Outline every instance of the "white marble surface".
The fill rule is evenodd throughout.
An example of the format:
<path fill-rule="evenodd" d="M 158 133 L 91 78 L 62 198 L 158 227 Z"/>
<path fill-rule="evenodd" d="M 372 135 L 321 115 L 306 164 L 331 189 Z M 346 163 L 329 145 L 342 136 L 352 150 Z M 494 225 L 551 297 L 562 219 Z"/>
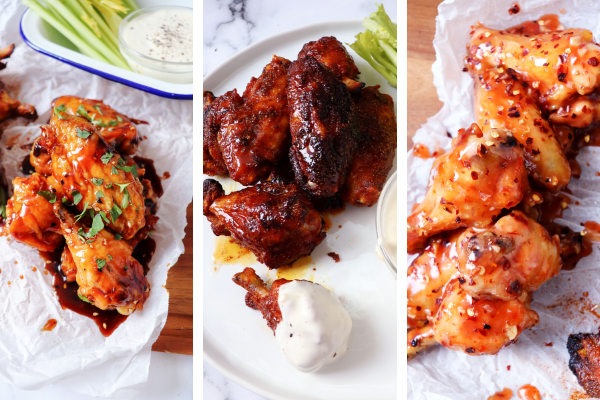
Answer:
<path fill-rule="evenodd" d="M 374 0 L 346 0 L 258 1 L 252 2 L 241 0 L 204 0 L 203 11 L 203 77 L 227 60 L 233 55 L 259 40 L 302 26 L 323 21 L 365 17 L 375 10 Z M 203 362 L 203 400 L 264 400 L 264 397 L 256 395 L 230 380 L 206 362 Z M 397 1 L 382 0 L 388 14 L 395 19 L 397 14 Z"/>
<path fill-rule="evenodd" d="M 139 394 L 129 399 L 150 400 L 159 400 L 192 399 L 193 377 L 192 356 L 152 352 L 148 381 L 138 387 L 131 387 L 139 390 Z M 53 385 L 44 388 L 38 391 L 26 391 L 17 389 L 0 380 L 0 400 L 37 400 L 41 399 L 48 400 L 97 400 L 98 398 L 77 393 L 68 389 Z M 124 400 L 123 396 L 118 399 Z"/>

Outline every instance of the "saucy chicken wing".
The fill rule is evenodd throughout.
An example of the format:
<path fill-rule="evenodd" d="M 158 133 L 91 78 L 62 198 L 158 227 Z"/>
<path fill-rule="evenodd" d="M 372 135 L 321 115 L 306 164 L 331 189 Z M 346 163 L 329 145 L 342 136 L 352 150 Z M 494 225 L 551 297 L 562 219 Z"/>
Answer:
<path fill-rule="evenodd" d="M 491 227 L 483 231 L 467 230 L 458 241 L 458 268 L 460 274 L 458 280 L 462 289 L 470 295 L 492 297 L 504 300 L 518 299 L 524 292 L 534 292 L 545 282 L 558 274 L 562 266 L 560 242 L 557 235 L 550 237 L 545 228 L 519 211 L 513 211 L 508 215 L 502 217 Z"/>
<path fill-rule="evenodd" d="M 118 240 L 108 229 L 102 229 L 96 232 L 90 238 L 90 233 L 94 226 L 89 229 L 75 219 L 61 203 L 57 202 L 54 209 L 57 216 L 60 220 L 61 227 L 76 268 L 76 281 L 79 286 L 78 293 L 79 297 L 86 301 L 103 310 L 116 309 L 120 314 L 128 315 L 137 310 L 141 310 L 149 294 L 150 288 L 141 264 L 132 255 L 132 246 L 123 240 Z"/>
<path fill-rule="evenodd" d="M 506 70 L 502 68 L 479 71 L 470 68 L 475 81 L 475 113 L 478 124 L 484 132 L 493 129 L 503 129 L 511 132 L 516 140 L 522 145 L 525 162 L 529 176 L 546 186 L 549 190 L 557 191 L 562 187 L 567 185 L 571 176 L 571 172 L 568 161 L 563 152 L 553 128 L 542 116 L 542 112 L 529 94 L 531 90 L 528 84 L 519 81 L 516 73 L 510 69 Z"/>
<path fill-rule="evenodd" d="M 62 232 L 57 219 L 53 211 L 53 204 L 61 199 L 61 187 L 51 178 L 47 179 L 39 174 L 35 173 L 26 178 L 16 177 L 13 181 L 13 196 L 8 200 L 6 210 L 7 219 L 5 227 L 7 233 L 17 240 L 45 252 L 54 251 L 63 241 Z"/>
<path fill-rule="evenodd" d="M 245 298 L 245 302 L 247 306 L 255 310 L 260 310 L 268 325 L 272 330 L 274 334 L 279 323 L 282 317 L 278 302 L 278 297 L 279 287 L 283 284 L 290 282 L 289 280 L 279 279 L 273 282 L 269 290 L 264 282 L 255 272 L 252 268 L 245 268 L 242 272 L 234 275 L 233 280 L 236 284 L 244 288 L 248 292 Z"/>
<path fill-rule="evenodd" d="M 271 268 L 276 268 L 290 264 L 300 257 L 311 253 L 325 238 L 324 223 L 319 213 L 295 184 L 285 184 L 273 181 L 269 181 L 226 195 L 217 181 L 211 179 L 204 182 L 204 214 L 211 223 L 214 234 L 231 236 L 236 242 L 252 251 L 260 262 Z"/>
<path fill-rule="evenodd" d="M 569 99 L 562 103 L 558 109 L 553 113 L 549 115 L 549 119 L 553 124 L 566 125 L 576 128 L 583 128 L 600 121 L 600 94 L 598 90 L 588 95 L 574 95 L 572 99 Z"/>
<path fill-rule="evenodd" d="M 34 107 L 28 104 L 21 103 L 17 100 L 12 99 L 8 93 L 3 82 L 0 81 L 0 122 L 10 118 L 19 116 L 31 120 L 37 119 L 37 113 Z M 0 60 L 8 58 L 12 55 L 15 46 L 14 44 L 0 50 Z M 4 69 L 7 64 L 0 62 L 0 70 Z"/>
<path fill-rule="evenodd" d="M 418 328 L 412 328 L 408 330 L 407 335 L 407 361 L 412 359 L 418 355 L 421 352 L 437 344 L 433 330 L 431 326 L 425 326 Z"/>
<path fill-rule="evenodd" d="M 203 96 L 204 105 L 203 112 L 203 173 L 212 176 L 221 175 L 228 172 L 218 140 L 218 135 L 223 119 L 235 109 L 243 104 L 243 100 L 235 89 L 217 98 L 210 91 L 204 91 Z"/>
<path fill-rule="evenodd" d="M 274 165 L 287 155 L 290 146 L 289 119 L 289 112 L 286 92 L 287 76 L 290 61 L 284 58 L 273 56 L 272 60 L 264 69 L 259 78 L 252 78 L 243 95 L 243 104 L 228 111 L 222 118 L 217 138 L 224 162 L 232 179 L 245 185 L 251 185 L 268 176 Z M 214 145 L 210 144 L 209 149 Z"/>
<path fill-rule="evenodd" d="M 38 143 L 52 156 L 52 172 L 54 177 L 61 185 L 66 199 L 75 205 L 81 213 L 92 208 L 96 212 L 103 212 L 110 221 L 109 226 L 125 239 L 129 239 L 145 225 L 145 208 L 142 185 L 137 177 L 137 166 L 130 159 L 129 164 L 122 159 L 116 151 L 105 143 L 92 124 L 84 118 L 56 110 L 48 125 L 42 126 L 42 137 Z"/>
<path fill-rule="evenodd" d="M 428 237 L 438 233 L 463 227 L 483 228 L 489 226 L 499 216 L 503 209 L 516 206 L 529 188 L 522 150 L 510 132 L 495 129 L 482 133 L 477 125 L 473 124 L 468 130 L 460 129 L 458 136 L 452 140 L 452 149 L 435 160 L 432 168 L 425 198 L 408 218 L 408 251 L 413 254 L 417 249 L 424 248 Z"/>
<path fill-rule="evenodd" d="M 386 181 L 387 176 L 393 165 L 397 143 L 397 126 L 393 102 L 390 96 L 380 93 L 379 86 L 365 88 L 353 96 L 359 128 L 362 135 L 350 166 L 346 180 L 341 190 L 341 194 L 344 201 L 353 205 L 361 207 L 374 205 L 377 201 Z"/>
<path fill-rule="evenodd" d="M 298 185 L 311 194 L 323 197 L 330 197 L 336 194 L 343 185 L 359 139 L 359 131 L 354 106 L 345 85 L 329 70 L 312 57 L 305 57 L 293 62 L 288 72 L 287 94 L 290 112 L 290 123 L 292 142 L 290 157 Z"/>
<path fill-rule="evenodd" d="M 537 313 L 530 309 L 531 294 L 526 292 L 519 298 L 507 301 L 482 297 L 474 297 L 470 295 L 459 285 L 459 281 L 455 279 L 446 286 L 443 299 L 433 322 L 433 329 L 436 341 L 446 347 L 458 351 L 463 351 L 468 354 L 473 355 L 495 354 L 504 347 L 516 342 L 519 335 L 525 330 L 530 328 L 538 323 L 539 317 Z"/>
<path fill-rule="evenodd" d="M 62 274 L 67 282 L 75 282 L 77 275 L 77 265 L 76 265 L 70 250 L 68 246 L 65 246 L 61 254 L 60 265 L 61 270 Z"/>
<path fill-rule="evenodd" d="M 96 127 L 97 131 L 107 144 L 111 147 L 115 148 L 120 154 L 127 155 L 132 155 L 136 152 L 140 139 L 138 132 L 134 124 L 146 123 L 145 122 L 129 118 L 113 109 L 99 100 L 86 99 L 73 96 L 62 96 L 53 101 L 52 107 L 59 107 L 66 108 L 67 112 L 73 115 L 83 115 L 87 114 L 91 119 L 92 124 Z"/>

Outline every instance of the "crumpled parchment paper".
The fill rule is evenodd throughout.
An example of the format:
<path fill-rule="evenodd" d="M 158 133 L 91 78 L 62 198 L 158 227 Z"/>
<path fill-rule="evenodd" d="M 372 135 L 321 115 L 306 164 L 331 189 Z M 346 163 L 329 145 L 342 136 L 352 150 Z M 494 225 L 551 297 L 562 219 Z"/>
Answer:
<path fill-rule="evenodd" d="M 142 311 L 133 313 L 110 337 L 105 338 L 92 320 L 60 307 L 52 286 L 52 275 L 43 274 L 45 263 L 34 249 L 3 236 L 0 241 L 0 378 L 24 389 L 38 389 L 50 384 L 58 384 L 87 395 L 129 397 L 138 392 L 127 387 L 147 381 L 152 345 L 158 337 L 167 319 L 169 296 L 165 288 L 168 270 L 184 251 L 182 241 L 186 224 L 186 209 L 192 198 L 192 102 L 160 98 L 104 79 L 55 60 L 34 51 L 23 42 L 19 34 L 19 20 L 26 9 L 15 0 L 0 1 L 0 48 L 15 43 L 16 48 L 0 78 L 15 98 L 35 106 L 39 115 L 38 120 L 26 126 L 27 121 L 21 119 L 3 123 L 4 132 L 0 144 L 1 157 L 9 180 L 20 174 L 19 165 L 26 152 L 19 145 L 30 144 L 40 133 L 39 126 L 47 122 L 51 113 L 50 104 L 53 99 L 62 95 L 72 95 L 101 100 L 126 115 L 147 121 L 150 125 L 139 125 L 138 129 L 144 138 L 139 147 L 137 155 L 153 159 L 158 175 L 170 172 L 170 178 L 163 180 L 164 195 L 159 200 L 158 215 L 160 219 L 152 236 L 157 244 L 148 275 L 152 291 Z M 39 331 L 51 317 L 59 322 L 52 332 Z"/>
<path fill-rule="evenodd" d="M 531 384 L 538 388 L 544 399 L 568 399 L 574 391 L 583 391 L 568 367 L 569 358 L 566 346 L 568 334 L 583 332 L 597 333 L 600 321 L 589 309 L 600 302 L 600 246 L 595 245 L 592 255 L 581 260 L 573 271 L 563 271 L 535 292 L 532 307 L 540 316 L 540 323 L 519 337 L 518 343 L 501 350 L 498 355 L 474 357 L 437 346 L 421 354 L 408 363 L 408 397 L 412 399 L 484 399 L 505 387 L 512 389 L 516 398 L 518 388 L 525 384 Z M 449 149 L 451 140 L 446 132 L 455 137 L 459 128 L 466 128 L 475 121 L 473 110 L 474 95 L 473 82 L 469 74 L 462 71 L 471 26 L 479 22 L 493 29 L 502 29 L 548 14 L 558 14 L 565 28 L 577 27 L 591 29 L 596 40 L 600 40 L 600 2 L 589 0 L 520 0 L 521 12 L 510 17 L 508 10 L 515 0 L 457 0 L 445 2 L 439 6 L 434 43 L 436 60 L 432 68 L 439 98 L 445 103 L 442 110 L 428 121 L 415 135 L 414 142 L 427 145 L 431 151 Z M 572 179 L 568 186 L 573 191 L 572 204 L 564 211 L 563 219 L 555 221 L 578 231 L 584 229 L 580 224 L 590 220 L 600 222 L 600 177 L 595 175 L 600 169 L 600 148 L 588 147 L 583 149 L 577 159 L 582 168 L 581 179 Z M 409 215 L 414 203 L 423 200 L 433 159 L 421 159 L 408 153 L 408 209 Z"/>

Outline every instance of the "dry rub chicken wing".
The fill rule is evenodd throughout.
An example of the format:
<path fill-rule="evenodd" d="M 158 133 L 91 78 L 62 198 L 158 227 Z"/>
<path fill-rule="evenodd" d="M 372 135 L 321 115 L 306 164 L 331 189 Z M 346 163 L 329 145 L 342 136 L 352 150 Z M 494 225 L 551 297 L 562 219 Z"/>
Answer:
<path fill-rule="evenodd" d="M 204 214 L 211 223 L 214 234 L 231 236 L 236 242 L 252 251 L 260 261 L 271 269 L 290 264 L 300 257 L 311 253 L 325 238 L 324 223 L 319 213 L 295 184 L 284 184 L 279 182 L 269 181 L 226 195 L 217 181 L 210 179 L 204 181 Z"/>
<path fill-rule="evenodd" d="M 357 146 L 359 131 L 354 106 L 345 85 L 328 69 L 312 57 L 305 57 L 293 62 L 288 72 L 288 81 L 287 94 L 290 112 L 290 123 L 292 142 L 290 157 L 298 185 L 311 194 L 323 197 L 331 197 L 339 191 L 345 181 L 348 169 Z"/>
<path fill-rule="evenodd" d="M 76 281 L 79 286 L 78 295 L 102 310 L 115 309 L 121 314 L 128 315 L 137 310 L 141 310 L 145 301 L 149 295 L 150 287 L 144 273 L 142 265 L 132 256 L 132 246 L 124 240 L 117 240 L 113 234 L 106 229 L 99 230 L 91 239 L 83 236 L 89 229 L 75 219 L 61 203 L 57 202 L 55 206 L 55 214 L 60 220 L 61 227 L 76 268 Z"/>
<path fill-rule="evenodd" d="M 230 110 L 223 116 L 217 138 L 224 162 L 232 179 L 245 185 L 251 185 L 268 176 L 272 168 L 288 153 L 290 144 L 289 121 L 289 112 L 286 92 L 287 76 L 290 61 L 281 57 L 273 56 L 272 60 L 264 69 L 259 78 L 252 78 L 243 95 L 243 104 Z"/>
<path fill-rule="evenodd" d="M 353 96 L 359 126 L 362 136 L 349 168 L 346 180 L 341 190 L 342 199 L 346 202 L 359 207 L 370 206 L 374 205 L 378 200 L 387 178 L 388 174 L 392 167 L 397 145 L 397 126 L 393 102 L 390 96 L 380 93 L 379 86 L 365 88 Z"/>
<path fill-rule="evenodd" d="M 567 348 L 570 356 L 569 365 L 570 370 L 575 374 L 579 383 L 585 390 L 588 396 L 596 398 L 600 398 L 600 334 L 581 334 L 571 334 L 568 339 Z"/>
<path fill-rule="evenodd" d="M 105 143 L 92 124 L 84 118 L 56 110 L 48 125 L 42 126 L 42 137 L 39 142 L 40 146 L 46 149 L 47 153 L 52 155 L 52 172 L 54 177 L 61 185 L 66 199 L 77 207 L 80 213 L 87 209 L 92 209 L 96 212 L 103 212 L 110 221 L 109 226 L 126 239 L 133 237 L 137 231 L 145 225 L 145 208 L 142 185 L 137 177 L 137 166 L 130 165 L 121 158 L 117 152 Z"/>
<path fill-rule="evenodd" d="M 475 123 L 468 130 L 460 130 L 458 136 L 452 140 L 452 149 L 435 160 L 432 168 L 425 198 L 408 218 L 408 251 L 413 254 L 417 249 L 424 248 L 428 237 L 438 233 L 463 227 L 485 228 L 497 219 L 503 209 L 516 206 L 529 188 L 522 150 L 512 135 L 506 131 L 493 129 L 483 133 Z"/>

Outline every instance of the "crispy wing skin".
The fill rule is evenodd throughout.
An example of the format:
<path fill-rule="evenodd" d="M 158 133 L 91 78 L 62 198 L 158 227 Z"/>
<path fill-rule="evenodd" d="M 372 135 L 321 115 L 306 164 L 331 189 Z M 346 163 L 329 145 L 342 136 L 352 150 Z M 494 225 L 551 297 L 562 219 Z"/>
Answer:
<path fill-rule="evenodd" d="M 115 148 L 120 154 L 127 155 L 132 155 L 136 152 L 140 140 L 140 136 L 134 124 L 146 122 L 131 119 L 113 109 L 99 100 L 86 99 L 73 96 L 63 96 L 54 100 L 52 106 L 57 107 L 64 106 L 70 114 L 77 115 L 81 106 L 93 119 L 93 123 L 104 140 L 109 146 Z"/>
<path fill-rule="evenodd" d="M 426 326 L 419 328 L 414 328 L 408 329 L 407 336 L 407 361 L 412 359 L 420 353 L 428 348 L 433 346 L 437 343 L 432 327 L 428 326 Z"/>
<path fill-rule="evenodd" d="M 347 171 L 357 146 L 359 132 L 353 103 L 344 84 L 336 78 L 334 74 L 324 67 L 314 57 L 306 57 L 293 62 L 288 72 L 288 83 L 287 92 L 290 111 L 290 122 L 292 141 L 290 156 L 298 185 L 311 194 L 323 197 L 330 197 L 339 191 L 346 178 Z"/>
<path fill-rule="evenodd" d="M 224 115 L 218 135 L 218 143 L 231 178 L 245 185 L 251 185 L 268 176 L 274 165 L 287 155 L 291 142 L 289 130 L 289 112 L 286 92 L 287 76 L 290 61 L 284 58 L 273 56 L 272 60 L 264 69 L 259 78 L 252 78 L 243 95 L 243 104 Z"/>
<path fill-rule="evenodd" d="M 427 238 L 441 232 L 466 227 L 484 228 L 488 226 L 499 216 L 503 209 L 516 206 L 529 188 L 522 150 L 512 135 L 502 130 L 492 130 L 482 133 L 477 125 L 473 124 L 468 130 L 460 130 L 458 136 L 453 139 L 452 149 L 436 159 L 432 167 L 428 189 L 424 200 L 408 218 L 408 251 L 412 253 L 425 246 Z"/>
<path fill-rule="evenodd" d="M 25 178 L 18 177 L 13 180 L 13 196 L 8 200 L 6 209 L 7 219 L 5 229 L 13 238 L 45 252 L 54 251 L 63 241 L 58 220 L 53 213 L 53 205 L 38 192 L 45 192 L 56 194 L 56 201 L 60 201 L 61 195 L 61 189 L 52 178 L 49 182 L 41 175 L 35 173 Z"/>
<path fill-rule="evenodd" d="M 576 128 L 583 128 L 600 121 L 600 94 L 598 90 L 588 95 L 574 95 L 572 99 L 569 99 L 562 103 L 555 113 L 550 114 L 549 119 L 553 124 L 566 125 Z"/>
<path fill-rule="evenodd" d="M 102 229 L 89 244 L 87 239 L 79 237 L 80 228 L 85 232 L 89 230 L 76 220 L 61 203 L 57 202 L 55 206 L 55 212 L 60 221 L 67 244 L 77 270 L 76 277 L 77 284 L 79 285 L 78 294 L 102 310 L 115 309 L 121 314 L 128 315 L 137 310 L 141 310 L 145 301 L 149 295 L 150 287 L 144 275 L 143 267 L 132 255 L 132 248 L 125 240 L 116 240 L 113 234 L 106 229 Z"/>
<path fill-rule="evenodd" d="M 518 299 L 523 293 L 535 291 L 545 282 L 558 274 L 562 266 L 559 236 L 550 237 L 545 228 L 519 211 L 513 211 L 508 215 L 502 217 L 491 227 L 483 231 L 468 230 L 459 238 L 458 255 L 459 283 L 463 291 L 473 296 L 493 297 L 504 300 Z"/>
<path fill-rule="evenodd" d="M 52 175 L 52 157 L 48 149 L 41 145 L 42 137 L 36 138 L 32 146 L 30 154 L 30 162 L 33 167 L 37 173 L 46 176 Z"/>
<path fill-rule="evenodd" d="M 595 398 L 600 397 L 600 334 L 581 334 L 571 334 L 568 339 L 567 348 L 570 355 L 569 368 L 577 378 L 579 383 L 585 390 L 588 395 Z"/>
<path fill-rule="evenodd" d="M 212 92 L 205 91 L 203 94 L 204 103 L 203 116 L 203 173 L 212 176 L 221 175 L 227 173 L 227 168 L 218 141 L 218 135 L 224 117 L 243 104 L 243 100 L 234 88 L 234 90 L 226 93 L 216 99 Z"/>
<path fill-rule="evenodd" d="M 68 246 L 65 246 L 61 254 L 61 262 L 60 266 L 62 273 L 65 278 L 67 282 L 72 282 L 76 281 L 77 273 L 77 265 L 76 265 L 70 250 Z"/>
<path fill-rule="evenodd" d="M 475 82 L 475 113 L 477 122 L 484 132 L 494 129 L 503 129 L 511 132 L 516 140 L 523 146 L 526 167 L 529 175 L 552 191 L 557 191 L 562 187 L 567 185 L 571 176 L 571 172 L 568 161 L 563 152 L 553 127 L 543 118 L 541 110 L 530 95 L 531 89 L 529 85 L 518 80 L 518 76 L 513 70 L 493 69 L 478 72 L 471 68 Z"/>
<path fill-rule="evenodd" d="M 34 107 L 28 104 L 21 103 L 17 100 L 13 100 L 6 90 L 4 83 L 0 81 L 0 122 L 1 122 L 9 118 L 20 116 L 29 120 L 37 120 L 37 113 Z"/>
<path fill-rule="evenodd" d="M 359 91 L 366 85 L 355 80 L 360 73 L 354 62 L 353 58 L 347 51 L 343 44 L 334 37 L 323 37 L 317 41 L 312 41 L 304 45 L 298 56 L 298 60 L 305 57 L 313 57 L 332 71 L 337 78 L 345 83 L 348 89 L 351 93 Z"/>
<path fill-rule="evenodd" d="M 390 96 L 379 93 L 378 86 L 365 88 L 352 97 L 355 103 L 358 122 L 362 136 L 349 168 L 349 172 L 341 192 L 344 201 L 353 205 L 361 207 L 374 205 L 377 201 L 392 167 L 397 145 L 397 126 L 393 102 Z"/>
<path fill-rule="evenodd" d="M 471 355 L 478 355 L 495 354 L 504 347 L 516 342 L 519 335 L 525 330 L 537 324 L 539 320 L 538 314 L 530 308 L 531 295 L 525 292 L 521 298 L 507 301 L 482 297 L 473 297 L 463 290 L 456 279 L 446 285 L 442 303 L 434 319 L 433 327 L 436 341 L 450 349 L 464 352 Z"/>
<path fill-rule="evenodd" d="M 42 126 L 42 138 L 39 143 L 52 157 L 52 172 L 54 177 L 62 186 L 64 194 L 68 201 L 74 203 L 81 213 L 86 208 L 91 208 L 96 212 L 104 212 L 110 221 L 109 227 L 127 239 L 133 237 L 137 231 L 145 225 L 145 207 L 143 195 L 143 187 L 132 171 L 125 172 L 130 166 L 111 147 L 107 146 L 92 124 L 82 117 L 74 116 L 65 112 L 52 116 L 49 125 Z M 77 202 L 78 192 L 81 196 L 81 200 Z"/>
<path fill-rule="evenodd" d="M 253 309 L 260 311 L 275 335 L 276 328 L 282 317 L 278 302 L 278 295 L 279 287 L 283 284 L 290 282 L 289 280 L 281 279 L 274 281 L 269 290 L 261 279 L 252 268 L 245 268 L 243 272 L 235 274 L 232 280 L 238 285 L 248 291 L 245 300 L 247 306 Z"/>
<path fill-rule="evenodd" d="M 206 179 L 203 183 L 203 214 L 211 224 L 211 228 L 216 236 L 232 236 L 225 224 L 219 218 L 219 217 L 210 210 L 211 205 L 219 198 L 225 196 L 225 193 L 221 185 L 218 181 L 211 179 Z"/>
<path fill-rule="evenodd" d="M 457 241 L 465 229 L 460 229 L 455 231 L 446 232 L 431 238 L 422 254 L 413 261 L 407 271 L 407 314 L 408 318 L 407 325 L 412 328 L 428 326 L 437 312 L 443 292 L 444 287 L 458 271 L 458 262 Z"/>
<path fill-rule="evenodd" d="M 12 45 L 0 50 L 0 60 L 2 60 L 10 57 L 12 54 L 14 50 L 15 46 L 13 43 Z M 0 70 L 2 70 L 6 67 L 5 63 L 0 62 Z"/>
<path fill-rule="evenodd" d="M 324 223 L 319 213 L 295 184 L 289 184 L 267 181 L 251 187 L 214 199 L 208 208 L 208 218 L 212 223 L 213 231 L 216 235 L 229 233 L 236 242 L 252 251 L 260 261 L 271 269 L 290 264 L 300 257 L 311 253 L 318 244 L 325 238 Z M 204 195 L 205 205 L 220 193 L 217 183 L 211 182 L 204 186 Z"/>
<path fill-rule="evenodd" d="M 520 34 L 492 30 L 482 25 L 477 25 L 471 36 L 471 44 L 467 61 L 478 70 L 500 67 L 513 69 L 519 73 L 523 79 L 539 90 L 540 101 L 551 111 L 556 109 L 566 100 L 577 93 L 584 95 L 593 92 L 600 84 L 600 47 L 595 43 L 591 31 L 584 29 L 571 29 L 525 36 Z"/>

